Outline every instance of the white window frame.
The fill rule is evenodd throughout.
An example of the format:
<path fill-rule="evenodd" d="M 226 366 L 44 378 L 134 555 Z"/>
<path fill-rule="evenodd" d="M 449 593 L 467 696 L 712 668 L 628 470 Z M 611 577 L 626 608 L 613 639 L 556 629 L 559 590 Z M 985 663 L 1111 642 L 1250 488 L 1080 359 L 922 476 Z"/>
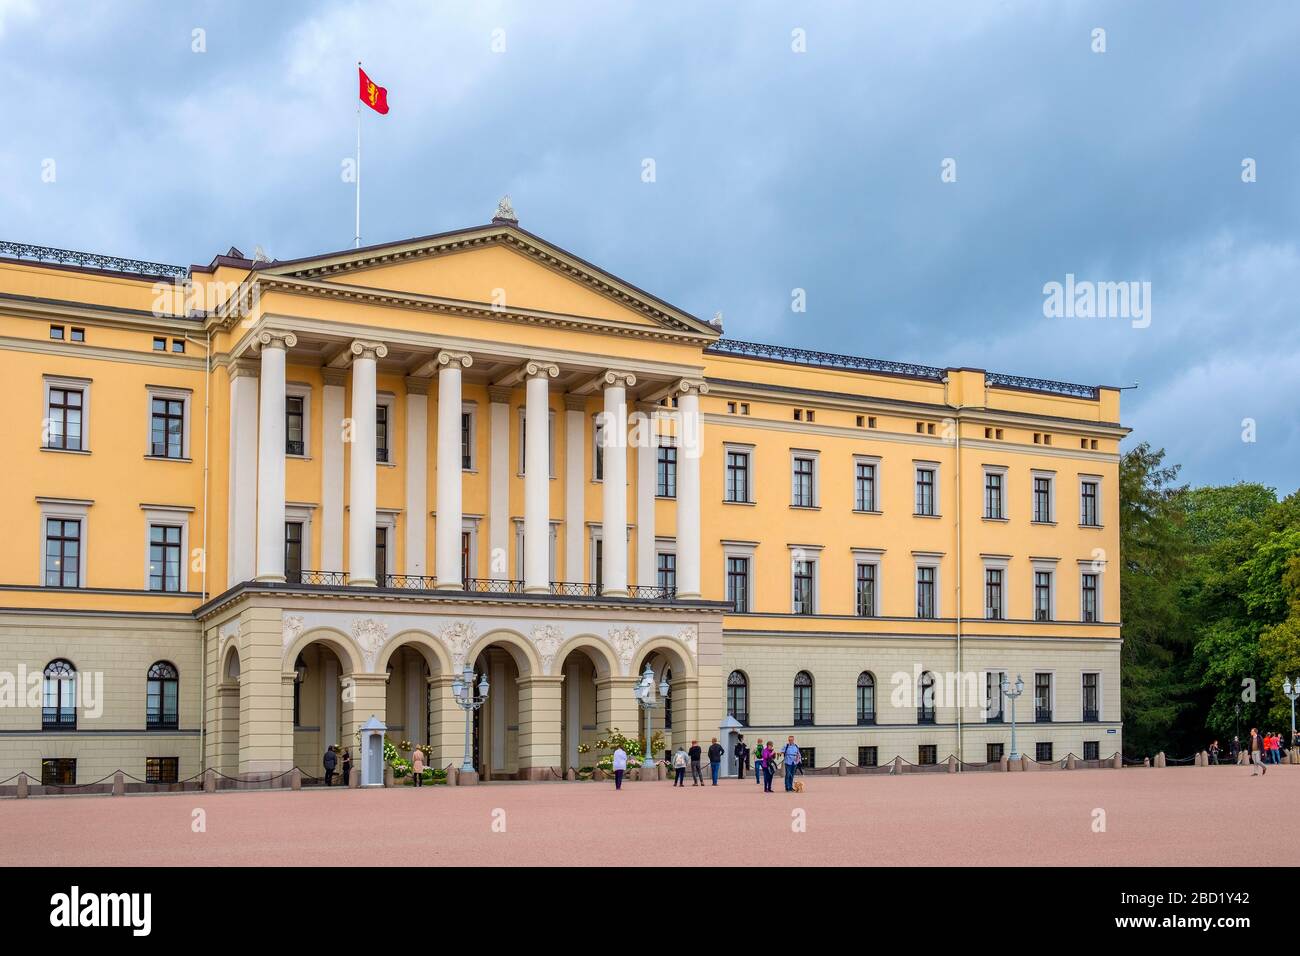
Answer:
<path fill-rule="evenodd" d="M 1057 571 L 1058 561 L 1048 558 L 1031 558 L 1031 615 L 1030 620 L 1039 623 L 1055 623 L 1060 621 L 1057 604 L 1058 600 L 1059 584 Z M 1036 574 L 1045 572 L 1051 575 L 1049 590 L 1049 618 L 1047 622 L 1039 622 L 1036 617 L 1037 609 Z"/>
<path fill-rule="evenodd" d="M 1103 515 L 1103 476 L 1092 474 L 1078 474 L 1078 515 L 1079 527 L 1094 530 L 1104 528 Z M 1095 499 L 1097 524 L 1087 525 L 1082 523 L 1083 488 L 1086 483 L 1093 483 L 1096 487 L 1096 497 Z"/>
<path fill-rule="evenodd" d="M 189 591 L 189 566 L 191 558 L 189 548 L 189 520 L 194 507 L 186 506 L 173 506 L 153 504 L 141 504 L 145 522 L 144 562 L 143 571 L 143 590 L 156 594 L 184 593 Z M 181 532 L 180 549 L 179 592 L 155 591 L 150 588 L 150 575 L 149 571 L 151 542 L 151 534 L 153 526 L 179 527 Z"/>
<path fill-rule="evenodd" d="M 911 616 L 918 620 L 937 620 L 943 617 L 942 606 L 942 598 L 941 567 L 942 555 L 930 553 L 914 553 L 913 596 Z M 920 568 L 934 568 L 934 614 L 932 618 L 922 618 L 917 613 L 919 606 L 919 572 Z"/>
<path fill-rule="evenodd" d="M 396 455 L 397 433 L 398 435 L 397 417 L 395 413 L 397 402 L 397 396 L 390 392 L 376 392 L 376 407 L 383 406 L 387 408 L 388 430 L 388 448 L 389 456 L 387 461 L 379 461 L 377 457 L 378 446 L 376 441 L 376 464 L 380 467 L 397 467 Z"/>
<path fill-rule="evenodd" d="M 821 613 L 822 605 L 820 598 L 821 587 L 820 558 L 823 545 L 789 545 L 790 557 L 788 582 L 790 586 L 790 613 L 801 617 L 808 616 L 816 616 Z M 802 560 L 812 565 L 812 615 L 802 614 L 795 610 L 794 565 L 796 552 L 802 552 Z"/>
<path fill-rule="evenodd" d="M 285 523 L 301 523 L 303 527 L 302 538 L 303 566 L 305 570 L 314 567 L 311 548 L 312 544 L 312 523 L 316 505 L 308 503 L 296 503 L 286 502 L 285 509 Z"/>
<path fill-rule="evenodd" d="M 516 571 L 515 580 L 524 580 L 524 518 L 515 516 L 512 520 L 515 528 L 515 548 L 516 558 L 515 565 Z M 560 521 L 549 520 L 548 581 L 555 581 L 560 580 L 556 575 L 557 540 Z M 598 524 L 588 526 L 599 528 Z"/>
<path fill-rule="evenodd" d="M 146 416 L 146 458 L 153 460 L 172 461 L 191 461 L 192 420 L 192 403 L 193 393 L 191 389 L 151 385 L 147 385 Z M 179 459 L 151 454 L 152 450 L 152 404 L 155 398 L 182 401 L 183 430 L 182 455 Z"/>
<path fill-rule="evenodd" d="M 986 464 L 982 466 L 981 501 L 981 511 L 983 520 L 1005 522 L 1010 521 L 1009 471 L 1006 466 Z M 995 474 L 1001 476 L 1001 506 L 1002 514 L 996 517 L 990 516 L 987 512 L 987 479 L 989 474 Z"/>
<path fill-rule="evenodd" d="M 984 668 L 983 672 L 985 676 L 984 685 L 987 690 L 987 674 L 1005 675 L 1009 682 L 1010 669 L 1002 666 L 990 666 Z M 986 700 L 985 705 L 982 709 L 982 718 L 985 723 L 990 723 L 992 714 L 990 700 Z M 999 702 L 1003 705 L 999 711 L 1003 718 L 1002 723 L 1009 723 L 1007 715 L 1009 709 L 1005 706 L 1007 699 L 999 694 Z M 1000 679 L 998 685 L 1000 686 Z"/>
<path fill-rule="evenodd" d="M 853 459 L 852 488 L 853 499 L 852 500 L 854 513 L 873 514 L 882 514 L 882 459 L 878 456 L 854 454 Z M 858 480 L 857 469 L 859 464 L 872 465 L 874 470 L 873 491 L 873 508 L 862 510 L 857 509 L 857 484 Z"/>
<path fill-rule="evenodd" d="M 466 468 L 462 465 L 462 471 L 468 473 L 477 473 L 479 469 L 478 412 L 478 403 L 473 400 L 463 400 L 461 407 L 461 415 L 469 415 L 469 452 L 470 466 Z"/>
<path fill-rule="evenodd" d="M 1089 674 L 1094 674 L 1097 678 L 1097 723 L 1102 723 L 1104 719 L 1104 672 L 1098 668 L 1081 669 L 1079 686 L 1080 692 L 1080 722 L 1083 722 L 1084 705 L 1083 688 L 1083 677 Z"/>
<path fill-rule="evenodd" d="M 395 568 L 397 557 L 397 530 L 399 523 L 400 511 L 391 509 L 377 509 L 376 513 L 375 528 L 383 527 L 387 530 L 385 555 L 390 567 L 382 568 L 375 567 L 376 577 L 382 576 L 387 577 L 399 573 Z"/>
<path fill-rule="evenodd" d="M 1097 578 L 1096 598 L 1097 596 L 1096 619 L 1093 624 L 1105 622 L 1104 605 L 1104 588 L 1106 569 L 1106 562 L 1098 560 L 1079 560 L 1078 603 L 1079 609 L 1078 620 L 1083 623 L 1083 575 L 1088 574 L 1094 574 Z"/>
<path fill-rule="evenodd" d="M 941 518 L 943 514 L 942 507 L 942 475 L 940 463 L 935 461 L 913 459 L 914 470 L 912 488 L 913 517 Z M 933 512 L 929 514 L 917 512 L 917 489 L 919 485 L 919 474 L 921 470 L 933 471 Z"/>
<path fill-rule="evenodd" d="M 859 565 L 872 565 L 875 570 L 874 604 L 871 617 L 880 617 L 882 612 L 883 574 L 883 557 L 885 553 L 885 549 L 863 548 L 851 548 L 853 559 L 853 573 L 852 584 L 853 588 L 852 605 L 854 616 L 858 616 L 857 585 L 857 570 Z"/>
<path fill-rule="evenodd" d="M 1030 486 L 1031 496 L 1029 517 L 1031 523 L 1042 524 L 1057 524 L 1056 494 L 1057 474 L 1054 470 L 1032 469 L 1031 474 Z M 1040 521 L 1035 518 L 1034 499 L 1035 495 L 1034 482 L 1040 478 L 1048 480 L 1048 521 Z"/>
<path fill-rule="evenodd" d="M 750 444 L 731 442 L 725 442 L 723 447 L 722 464 L 723 504 L 755 504 L 755 481 L 756 475 L 755 468 L 756 450 L 754 445 Z M 747 475 L 746 492 L 747 496 L 745 500 L 732 500 L 727 498 L 727 459 L 729 454 L 744 454 L 747 459 Z"/>
<path fill-rule="evenodd" d="M 51 389 L 77 390 L 82 392 L 82 440 L 80 449 L 51 448 L 43 441 L 41 446 L 43 450 L 62 453 L 83 454 L 90 454 L 90 414 L 92 379 L 45 374 L 43 378 L 43 387 L 44 395 L 42 409 L 43 415 L 41 433 L 45 435 L 50 417 Z"/>
<path fill-rule="evenodd" d="M 312 410 L 312 385 L 305 383 L 291 382 L 286 384 L 285 389 L 286 399 L 290 397 L 303 397 L 303 453 L 299 455 L 286 453 L 285 458 L 299 460 L 310 460 L 312 455 L 311 432 Z M 287 448 L 288 439 L 287 424 L 287 401 L 286 403 L 285 440 Z"/>
<path fill-rule="evenodd" d="M 791 448 L 789 460 L 790 494 L 789 504 L 791 508 L 802 509 L 813 509 L 820 508 L 821 504 L 820 491 L 820 452 L 816 450 Z M 810 459 L 812 464 L 811 481 L 812 503 L 808 505 L 796 504 L 794 500 L 794 487 L 793 482 L 795 463 L 797 459 Z"/>
<path fill-rule="evenodd" d="M 660 555 L 668 554 L 674 556 L 674 581 L 676 581 L 678 569 L 676 564 L 677 550 L 676 538 L 672 537 L 657 537 L 655 539 L 655 561 L 654 565 L 655 579 L 651 582 L 644 582 L 648 585 L 658 586 L 658 560 Z"/>
<path fill-rule="evenodd" d="M 78 575 L 77 587 L 82 588 L 86 587 L 88 556 L 88 534 L 89 530 L 88 511 L 95 501 L 84 499 L 69 499 L 37 496 L 36 500 L 40 507 L 40 531 L 38 535 L 37 576 L 38 586 L 46 587 L 46 547 L 47 519 L 79 520 L 80 524 Z"/>
<path fill-rule="evenodd" d="M 461 532 L 470 534 L 468 562 L 471 573 L 469 577 L 477 577 L 479 550 L 479 528 L 482 516 L 474 515 L 463 515 Z"/>
<path fill-rule="evenodd" d="M 747 609 L 744 613 L 755 613 L 755 594 L 753 587 L 755 576 L 755 557 L 757 542 L 734 541 L 723 540 L 723 564 L 722 571 L 723 577 L 722 600 L 726 602 L 727 570 L 728 558 L 746 558 L 746 585 Z M 732 609 L 723 613 L 737 613 Z"/>
<path fill-rule="evenodd" d="M 999 620 L 1005 622 L 1008 618 L 1010 577 L 1009 570 L 1009 558 L 1003 556 L 981 555 L 983 571 L 998 570 L 1002 572 L 1000 619 L 991 619 L 987 617 L 987 604 L 981 604 L 985 609 L 982 615 L 983 620 Z M 987 580 L 986 576 L 981 579 L 981 599 L 987 599 Z"/>
<path fill-rule="evenodd" d="M 1057 723 L 1059 712 L 1057 702 L 1058 687 L 1057 674 L 1055 668 L 1034 668 L 1031 672 L 1031 678 L 1028 689 L 1031 693 L 1031 702 L 1035 707 L 1035 721 L 1026 723 L 1037 723 L 1037 716 L 1036 679 L 1039 674 L 1049 674 L 1050 682 L 1049 704 L 1052 717 L 1051 723 Z"/>

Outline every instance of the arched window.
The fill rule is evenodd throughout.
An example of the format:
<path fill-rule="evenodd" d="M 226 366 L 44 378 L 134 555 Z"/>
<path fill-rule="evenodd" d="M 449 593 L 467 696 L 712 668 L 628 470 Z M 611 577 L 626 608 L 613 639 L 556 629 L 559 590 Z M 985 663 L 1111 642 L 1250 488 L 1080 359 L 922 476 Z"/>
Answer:
<path fill-rule="evenodd" d="M 918 685 L 917 723 L 935 723 L 935 678 L 931 672 L 926 671 L 921 674 Z"/>
<path fill-rule="evenodd" d="M 857 724 L 862 725 L 873 725 L 876 721 L 875 693 L 876 689 L 874 676 L 870 672 L 864 671 L 858 676 L 856 693 L 857 699 Z"/>
<path fill-rule="evenodd" d="M 60 659 L 49 663 L 44 671 L 42 721 L 42 730 L 76 730 L 76 670 L 68 661 Z"/>
<path fill-rule="evenodd" d="M 727 713 L 743 725 L 748 725 L 748 683 L 746 675 L 737 669 L 729 674 L 727 685 Z"/>
<path fill-rule="evenodd" d="M 672 700 L 671 693 L 664 697 L 664 710 L 665 730 L 672 730 Z M 671 668 L 666 668 L 663 674 L 662 681 L 666 682 L 671 686 L 672 678 L 672 673 Z"/>
<path fill-rule="evenodd" d="M 160 660 L 151 666 L 147 675 L 146 702 L 147 706 L 146 729 L 176 729 L 178 725 L 178 673 L 173 664 Z"/>
<path fill-rule="evenodd" d="M 811 726 L 814 722 L 813 699 L 813 681 L 811 675 L 806 671 L 800 671 L 795 677 L 793 686 L 794 698 L 794 709 L 793 722 L 795 726 Z"/>

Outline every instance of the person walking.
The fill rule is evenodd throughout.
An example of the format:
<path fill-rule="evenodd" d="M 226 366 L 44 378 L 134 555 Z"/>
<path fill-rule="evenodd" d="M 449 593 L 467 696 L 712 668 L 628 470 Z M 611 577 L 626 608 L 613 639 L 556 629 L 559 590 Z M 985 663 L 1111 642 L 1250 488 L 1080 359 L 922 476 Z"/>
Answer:
<path fill-rule="evenodd" d="M 702 752 L 698 742 L 693 740 L 688 752 L 692 776 L 693 786 L 703 786 L 702 767 L 701 762 Z"/>
<path fill-rule="evenodd" d="M 748 747 L 744 740 L 743 735 L 737 735 L 737 742 L 733 750 L 733 755 L 736 759 L 737 773 L 737 779 L 743 779 L 749 768 L 749 762 L 750 756 Z"/>
<path fill-rule="evenodd" d="M 674 787 L 684 787 L 685 775 L 688 763 L 688 757 L 686 751 L 679 745 L 675 754 L 673 755 L 672 764 L 674 771 Z"/>
<path fill-rule="evenodd" d="M 1219 765 L 1219 744 L 1216 738 L 1211 744 L 1208 752 L 1211 765 Z"/>
<path fill-rule="evenodd" d="M 712 743 L 708 751 L 708 755 L 711 772 L 712 786 L 717 786 L 718 784 L 721 760 L 725 753 L 724 749 L 719 743 L 717 738 L 712 738 Z"/>
<path fill-rule="evenodd" d="M 754 752 L 753 768 L 756 784 L 760 784 L 762 780 L 764 741 L 758 738 Z"/>
<path fill-rule="evenodd" d="M 785 792 L 794 792 L 794 779 L 795 773 L 801 761 L 801 753 L 795 742 L 794 735 L 789 735 L 787 743 L 783 749 L 783 754 L 785 770 Z"/>
<path fill-rule="evenodd" d="M 1267 768 L 1262 761 L 1263 739 L 1256 728 L 1252 728 L 1248 744 L 1252 769 L 1251 776 L 1259 775 L 1258 771 L 1262 771 L 1266 776 Z"/>
<path fill-rule="evenodd" d="M 325 772 L 325 780 L 326 786 L 332 786 L 332 781 L 337 763 L 337 759 L 336 750 L 334 745 L 329 745 L 323 757 L 323 765 Z"/>
<path fill-rule="evenodd" d="M 350 753 L 350 749 L 346 748 L 342 751 L 341 764 L 341 772 L 342 784 L 345 788 L 350 786 L 350 778 L 352 767 L 352 758 Z"/>
<path fill-rule="evenodd" d="M 411 767 L 414 780 L 414 786 L 422 788 L 425 768 L 425 756 L 421 748 L 417 746 L 412 750 L 411 763 Z"/>
<path fill-rule="evenodd" d="M 775 752 L 772 745 L 773 742 L 769 740 L 762 750 L 759 762 L 762 772 L 765 793 L 773 793 L 772 784 L 775 767 Z"/>
<path fill-rule="evenodd" d="M 612 762 L 616 791 L 621 791 L 621 787 L 627 767 L 628 758 L 626 753 L 620 745 L 613 753 Z"/>
<path fill-rule="evenodd" d="M 1235 764 L 1239 762 L 1240 748 L 1240 742 L 1238 736 L 1233 737 L 1230 747 L 1230 754 L 1232 762 Z"/>

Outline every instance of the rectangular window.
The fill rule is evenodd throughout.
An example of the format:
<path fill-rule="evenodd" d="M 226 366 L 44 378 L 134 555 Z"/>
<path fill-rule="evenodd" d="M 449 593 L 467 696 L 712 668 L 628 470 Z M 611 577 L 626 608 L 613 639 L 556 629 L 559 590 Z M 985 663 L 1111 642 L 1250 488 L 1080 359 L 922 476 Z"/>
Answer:
<path fill-rule="evenodd" d="M 183 354 L 186 349 L 186 344 L 184 339 L 173 339 L 171 351 L 174 353 Z"/>
<path fill-rule="evenodd" d="M 179 459 L 184 456 L 184 401 L 176 398 L 154 397 L 152 401 L 151 424 L 151 456 Z"/>
<path fill-rule="evenodd" d="M 858 746 L 857 766 L 862 767 L 874 767 L 878 766 L 878 748 L 874 746 Z"/>
<path fill-rule="evenodd" d="M 796 614 L 810 615 L 815 614 L 814 583 L 815 566 L 813 561 L 804 560 L 793 562 L 793 590 L 792 611 Z"/>
<path fill-rule="evenodd" d="M 1005 519 L 1003 493 L 1003 486 L 1004 476 L 1000 473 L 988 471 L 985 475 L 985 517 L 991 519 Z"/>
<path fill-rule="evenodd" d="M 47 447 L 68 450 L 82 450 L 84 392 L 79 389 L 50 387 L 47 414 L 48 428 Z"/>
<path fill-rule="evenodd" d="M 178 728 L 178 683 L 174 671 L 166 664 L 167 669 L 159 674 L 159 664 L 150 670 L 146 683 L 146 730 L 173 729 Z"/>
<path fill-rule="evenodd" d="M 1082 718 L 1084 722 L 1098 722 L 1100 702 L 1099 691 L 1099 673 L 1092 672 L 1082 674 Z"/>
<path fill-rule="evenodd" d="M 1084 573 L 1082 577 L 1081 604 L 1081 621 L 1090 623 L 1098 621 L 1098 575 L 1094 573 Z"/>
<path fill-rule="evenodd" d="M 986 721 L 993 723 L 1002 723 L 1004 718 L 1004 697 L 1002 692 L 1001 683 L 1003 676 L 1003 672 L 997 671 L 988 671 L 986 675 Z"/>
<path fill-rule="evenodd" d="M 1051 621 L 1052 587 L 1052 572 L 1044 571 L 1035 571 L 1034 576 L 1034 604 L 1036 621 Z"/>
<path fill-rule="evenodd" d="M 472 571 L 472 532 L 463 530 L 461 534 L 461 570 L 462 586 L 473 576 Z"/>
<path fill-rule="evenodd" d="M 1003 583 L 1003 570 L 998 568 L 986 568 L 985 573 L 985 590 L 986 620 L 1001 620 L 1004 616 Z"/>
<path fill-rule="evenodd" d="M 72 327 L 70 331 L 70 339 L 72 342 L 83 343 L 85 342 L 85 329 L 80 327 Z"/>
<path fill-rule="evenodd" d="M 1083 759 L 1086 761 L 1095 761 L 1100 759 L 1099 752 L 1099 741 L 1083 741 Z"/>
<path fill-rule="evenodd" d="M 387 463 L 390 459 L 389 430 L 389 409 L 387 405 L 376 405 L 376 462 Z"/>
<path fill-rule="evenodd" d="M 816 749 L 811 747 L 800 747 L 800 766 L 805 769 L 816 769 Z M 809 414 L 811 417 L 812 413 L 810 410 Z"/>
<path fill-rule="evenodd" d="M 178 769 L 179 761 L 177 757 L 151 757 L 146 759 L 146 775 L 145 782 L 149 784 L 172 784 L 177 783 L 179 778 Z"/>
<path fill-rule="evenodd" d="M 855 511 L 873 512 L 877 510 L 876 503 L 876 464 L 867 462 L 857 462 L 855 468 Z"/>
<path fill-rule="evenodd" d="M 986 745 L 986 762 L 991 763 L 1000 763 L 1004 752 L 1003 744 L 999 743 L 990 743 Z"/>
<path fill-rule="evenodd" d="M 877 605 L 876 601 L 877 565 L 873 563 L 859 562 L 856 567 L 856 605 L 858 617 L 875 617 Z"/>
<path fill-rule="evenodd" d="M 594 582 L 598 594 L 603 588 L 603 540 L 599 538 L 595 538 L 593 544 L 593 572 Z"/>
<path fill-rule="evenodd" d="M 376 584 L 380 587 L 387 587 L 388 551 L 388 536 L 386 527 L 377 527 L 375 535 L 375 566 Z"/>
<path fill-rule="evenodd" d="M 749 569 L 749 559 L 745 557 L 727 557 L 726 562 L 726 599 L 735 613 L 748 613 L 749 609 L 748 589 Z"/>
<path fill-rule="evenodd" d="M 152 347 L 154 351 L 166 351 L 167 341 L 165 337 L 154 337 L 152 341 Z"/>
<path fill-rule="evenodd" d="M 928 468 L 917 468 L 916 473 L 916 491 L 915 514 L 925 516 L 932 516 L 936 515 L 935 504 L 935 470 Z"/>
<path fill-rule="evenodd" d="M 656 462 L 656 497 L 675 498 L 677 485 L 677 448 L 672 445 L 662 445 L 657 449 Z"/>
<path fill-rule="evenodd" d="M 603 481 L 603 456 L 604 430 L 601 416 L 597 416 L 595 420 L 595 428 L 593 442 L 593 462 L 594 480 Z M 523 432 L 522 419 L 521 420 L 521 437 Z"/>
<path fill-rule="evenodd" d="M 1052 718 L 1052 675 L 1048 673 L 1036 673 L 1034 689 L 1035 697 L 1035 720 L 1042 722 L 1050 722 Z"/>
<path fill-rule="evenodd" d="M 923 765 L 937 765 L 937 745 L 920 745 L 918 749 L 918 764 Z"/>
<path fill-rule="evenodd" d="M 917 567 L 917 618 L 936 618 L 935 590 L 936 582 L 936 568 L 928 566 Z"/>
<path fill-rule="evenodd" d="M 286 399 L 286 441 L 285 454 L 301 456 L 305 454 L 305 397 L 300 395 L 288 395 Z"/>
<path fill-rule="evenodd" d="M 81 523 L 80 519 L 46 518 L 45 587 L 78 587 L 80 583 L 81 553 Z"/>
<path fill-rule="evenodd" d="M 814 507 L 814 459 L 796 456 L 793 460 L 792 469 L 792 505 L 796 507 Z"/>
<path fill-rule="evenodd" d="M 49 336 L 51 340 L 62 341 L 65 336 L 65 326 L 51 325 L 49 328 Z"/>
<path fill-rule="evenodd" d="M 174 525 L 150 525 L 149 559 L 149 590 L 179 592 L 181 588 L 180 578 L 181 564 L 181 543 L 182 527 Z"/>
<path fill-rule="evenodd" d="M 461 412 L 461 447 L 462 469 L 467 471 L 473 469 L 473 415 L 469 412 Z"/>
<path fill-rule="evenodd" d="M 1098 483 L 1094 481 L 1084 481 L 1081 485 L 1081 507 L 1080 524 L 1084 526 L 1093 527 L 1099 526 L 1098 509 Z"/>
<path fill-rule="evenodd" d="M 1033 521 L 1040 523 L 1050 523 L 1051 519 L 1051 479 L 1046 477 L 1033 477 Z"/>
<path fill-rule="evenodd" d="M 76 760 L 67 758 L 55 758 L 41 760 L 41 786 L 74 786 L 76 782 Z"/>
<path fill-rule="evenodd" d="M 285 568 L 286 582 L 294 584 L 301 583 L 303 567 L 303 536 L 304 526 L 302 522 L 285 522 Z"/>
<path fill-rule="evenodd" d="M 750 456 L 748 452 L 742 451 L 726 451 L 726 466 L 724 501 L 729 502 L 736 502 L 747 503 L 751 501 L 750 494 L 749 472 Z"/>
<path fill-rule="evenodd" d="M 1053 761 L 1053 744 L 1050 742 L 1036 742 L 1035 747 L 1036 751 L 1035 760 L 1041 763 Z"/>
<path fill-rule="evenodd" d="M 676 557 L 675 553 L 659 552 L 657 556 L 657 586 L 668 594 L 676 591 Z"/>

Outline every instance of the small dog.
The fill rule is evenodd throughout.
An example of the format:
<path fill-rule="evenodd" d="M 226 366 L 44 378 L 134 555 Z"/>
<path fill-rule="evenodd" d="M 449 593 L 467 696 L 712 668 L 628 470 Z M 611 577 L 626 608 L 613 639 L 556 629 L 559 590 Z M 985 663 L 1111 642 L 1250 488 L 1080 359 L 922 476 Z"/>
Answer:
<path fill-rule="evenodd" d="M 796 780 L 793 784 L 793 788 L 795 793 L 800 793 L 804 792 L 804 784 L 802 780 Z"/>

